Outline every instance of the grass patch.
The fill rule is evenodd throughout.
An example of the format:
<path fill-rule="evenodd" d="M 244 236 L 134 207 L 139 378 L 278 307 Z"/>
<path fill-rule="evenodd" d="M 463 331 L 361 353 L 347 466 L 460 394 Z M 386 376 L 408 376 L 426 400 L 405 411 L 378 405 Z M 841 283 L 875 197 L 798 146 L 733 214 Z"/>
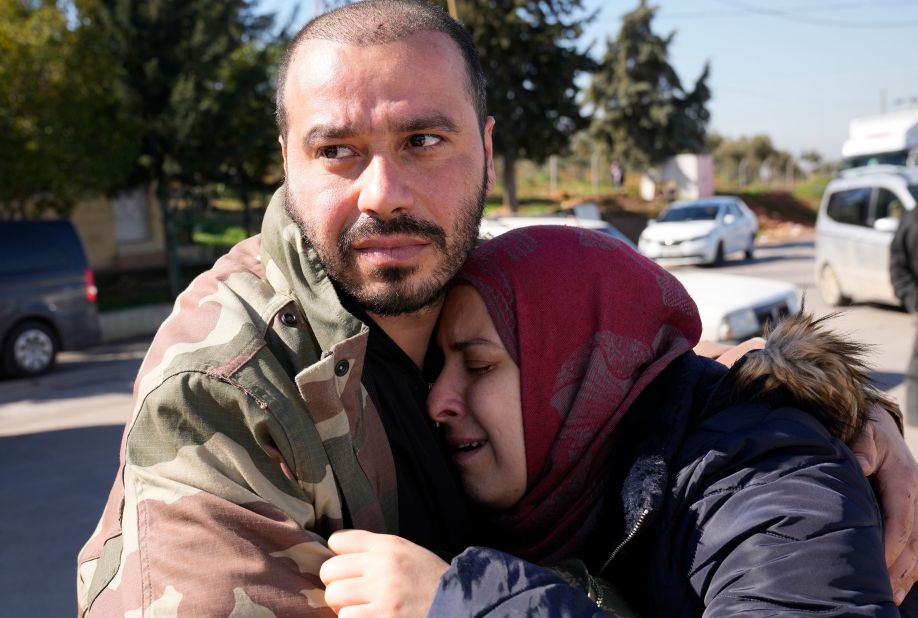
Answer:
<path fill-rule="evenodd" d="M 230 246 L 234 245 L 247 237 L 244 228 L 240 226 L 228 226 L 221 230 L 208 231 L 201 229 L 195 229 L 192 235 L 192 241 L 197 244 L 223 246 Z"/>

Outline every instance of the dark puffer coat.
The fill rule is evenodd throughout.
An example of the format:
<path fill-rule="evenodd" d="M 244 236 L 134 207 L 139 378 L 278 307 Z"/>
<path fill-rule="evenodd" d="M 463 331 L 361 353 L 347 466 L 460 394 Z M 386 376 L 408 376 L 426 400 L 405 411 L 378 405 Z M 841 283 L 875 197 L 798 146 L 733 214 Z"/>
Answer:
<path fill-rule="evenodd" d="M 665 616 L 897 616 L 884 559 L 881 515 L 874 494 L 847 445 L 830 435 L 818 419 L 796 407 L 759 402 L 734 404 L 736 371 L 688 353 L 671 365 L 638 400 L 616 432 L 612 468 L 621 472 L 610 480 L 605 502 L 607 528 L 597 531 L 580 557 L 595 572 L 612 583 L 636 614 L 623 610 L 618 615 Z M 441 581 L 429 616 L 602 616 L 586 596 L 546 570 L 491 549 L 471 548 L 456 558 Z"/>

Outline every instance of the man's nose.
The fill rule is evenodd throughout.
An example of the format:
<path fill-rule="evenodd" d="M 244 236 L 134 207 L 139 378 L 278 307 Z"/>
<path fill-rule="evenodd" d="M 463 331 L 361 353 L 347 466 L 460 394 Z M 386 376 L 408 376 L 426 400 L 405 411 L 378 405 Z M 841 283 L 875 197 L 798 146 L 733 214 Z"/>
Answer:
<path fill-rule="evenodd" d="M 393 158 L 385 155 L 374 155 L 361 175 L 361 185 L 358 200 L 358 208 L 361 213 L 385 219 L 395 215 L 400 215 L 411 208 L 413 197 L 407 177 L 407 172 L 400 163 Z"/>

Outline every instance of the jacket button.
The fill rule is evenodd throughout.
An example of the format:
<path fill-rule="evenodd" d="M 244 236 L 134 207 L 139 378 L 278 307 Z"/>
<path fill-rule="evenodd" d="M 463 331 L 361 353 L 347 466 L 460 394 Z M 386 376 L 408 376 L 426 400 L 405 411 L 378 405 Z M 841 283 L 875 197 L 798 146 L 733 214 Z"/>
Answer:
<path fill-rule="evenodd" d="M 335 366 L 334 371 L 335 375 L 339 377 L 343 377 L 347 373 L 349 369 L 349 363 L 346 359 L 338 362 Z"/>
<path fill-rule="evenodd" d="M 286 312 L 281 315 L 281 320 L 285 325 L 290 326 L 295 326 L 297 322 L 297 318 L 295 314 L 290 312 Z"/>

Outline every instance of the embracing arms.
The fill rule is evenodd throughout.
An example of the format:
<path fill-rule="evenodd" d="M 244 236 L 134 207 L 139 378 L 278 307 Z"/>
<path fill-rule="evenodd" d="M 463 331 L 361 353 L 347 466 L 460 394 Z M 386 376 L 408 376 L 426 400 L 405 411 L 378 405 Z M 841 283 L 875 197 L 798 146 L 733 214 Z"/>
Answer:
<path fill-rule="evenodd" d="M 112 616 L 140 609 L 143 613 L 168 610 L 180 615 L 228 615 L 236 611 L 248 615 L 264 609 L 277 613 L 329 615 L 317 575 L 321 562 L 330 555 L 321 536 L 340 521 L 340 506 L 330 470 L 327 477 L 306 478 L 271 412 L 258 398 L 204 373 L 187 372 L 168 379 L 145 398 L 132 425 L 126 431 L 120 472 L 99 526 L 79 555 L 78 597 L 81 615 Z"/>

